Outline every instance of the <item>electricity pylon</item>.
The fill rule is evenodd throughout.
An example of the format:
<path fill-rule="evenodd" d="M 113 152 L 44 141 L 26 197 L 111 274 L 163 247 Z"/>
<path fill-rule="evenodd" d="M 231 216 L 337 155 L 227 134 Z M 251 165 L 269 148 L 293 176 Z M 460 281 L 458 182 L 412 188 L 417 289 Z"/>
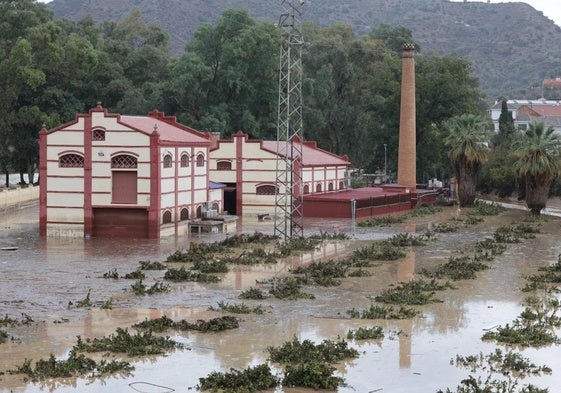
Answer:
<path fill-rule="evenodd" d="M 294 238 L 303 237 L 303 200 L 302 177 L 302 148 L 303 142 L 302 119 L 302 49 L 303 43 L 301 13 L 302 0 L 281 0 L 281 5 L 284 9 L 279 19 L 279 26 L 281 30 L 281 37 L 279 79 L 278 119 L 277 130 L 277 151 L 275 215 L 275 235 L 285 241 Z"/>

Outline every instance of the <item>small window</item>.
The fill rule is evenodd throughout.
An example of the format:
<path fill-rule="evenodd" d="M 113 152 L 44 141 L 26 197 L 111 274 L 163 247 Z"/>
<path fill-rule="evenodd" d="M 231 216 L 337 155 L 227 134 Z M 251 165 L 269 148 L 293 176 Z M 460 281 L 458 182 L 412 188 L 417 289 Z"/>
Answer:
<path fill-rule="evenodd" d="M 339 183 L 339 190 L 343 190 L 344 188 L 344 183 L 345 182 L 341 181 Z"/>
<path fill-rule="evenodd" d="M 330 182 L 328 185 L 328 191 L 334 191 L 334 186 L 333 182 Z"/>
<path fill-rule="evenodd" d="M 188 220 L 189 218 L 189 212 L 188 208 L 182 208 L 180 212 L 180 219 L 181 221 Z"/>
<path fill-rule="evenodd" d="M 318 183 L 316 186 L 316 192 L 322 192 L 322 187 L 321 183 Z"/>
<path fill-rule="evenodd" d="M 92 131 L 92 140 L 95 141 L 105 141 L 105 131 L 100 129 L 96 129 Z"/>
<path fill-rule="evenodd" d="M 204 165 L 204 155 L 202 154 L 198 154 L 196 159 L 196 163 L 197 167 L 203 167 Z"/>
<path fill-rule="evenodd" d="M 217 163 L 217 170 L 231 170 L 232 168 L 232 163 L 229 161 L 220 161 L 218 162 Z"/>
<path fill-rule="evenodd" d="M 122 154 L 124 155 L 119 155 L 111 158 L 111 167 L 114 168 L 120 169 L 129 168 L 137 168 L 137 161 L 136 157 L 130 155 Z"/>
<path fill-rule="evenodd" d="M 219 207 L 218 203 L 214 202 L 213 204 L 212 202 L 212 209 L 214 210 L 219 211 Z"/>
<path fill-rule="evenodd" d="M 256 187 L 256 194 L 259 195 L 276 195 L 277 193 L 277 187 L 273 185 L 261 185 Z"/>
<path fill-rule="evenodd" d="M 166 168 L 171 168 L 172 166 L 172 158 L 171 154 L 166 154 L 163 159 L 163 167 Z"/>
<path fill-rule="evenodd" d="M 310 189 L 309 185 L 306 184 L 304 187 L 304 194 L 308 194 L 310 193 Z"/>
<path fill-rule="evenodd" d="M 189 167 L 189 158 L 188 154 L 184 154 L 181 156 L 180 163 L 180 167 Z"/>
<path fill-rule="evenodd" d="M 83 168 L 84 166 L 84 157 L 81 156 L 77 154 L 66 154 L 59 157 L 59 167 L 70 168 Z"/>
<path fill-rule="evenodd" d="M 163 224 L 170 223 L 171 223 L 172 219 L 172 215 L 170 211 L 168 210 L 163 213 L 162 220 Z"/>

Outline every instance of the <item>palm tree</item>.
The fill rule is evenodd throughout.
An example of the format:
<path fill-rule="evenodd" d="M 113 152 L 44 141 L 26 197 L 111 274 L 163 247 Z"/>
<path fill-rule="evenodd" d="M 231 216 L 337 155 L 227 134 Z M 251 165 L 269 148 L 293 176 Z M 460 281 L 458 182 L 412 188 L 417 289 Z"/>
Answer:
<path fill-rule="evenodd" d="M 561 174 L 561 140 L 558 134 L 554 134 L 554 128 L 550 126 L 546 129 L 544 123 L 538 122 L 529 125 L 528 129 L 514 145 L 514 150 L 517 155 L 518 159 L 515 163 L 515 169 L 520 176 L 524 178 L 526 197 L 526 204 L 533 214 L 539 215 L 541 211 L 546 205 L 549 196 L 549 192 L 552 182 L 557 175 Z"/>
<path fill-rule="evenodd" d="M 482 165 L 486 161 L 488 152 L 489 135 L 486 120 L 481 116 L 470 114 L 464 114 L 449 119 L 444 125 L 448 133 L 444 141 L 445 144 L 450 147 L 448 155 L 455 166 L 458 179 L 458 195 L 460 206 L 473 206 L 475 199 L 476 179 Z"/>

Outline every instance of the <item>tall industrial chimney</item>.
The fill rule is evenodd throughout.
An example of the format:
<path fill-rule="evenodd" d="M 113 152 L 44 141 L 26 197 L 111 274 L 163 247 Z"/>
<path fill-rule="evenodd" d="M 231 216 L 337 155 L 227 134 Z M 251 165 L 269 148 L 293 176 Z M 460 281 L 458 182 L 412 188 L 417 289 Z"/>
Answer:
<path fill-rule="evenodd" d="M 405 43 L 402 47 L 402 73 L 401 96 L 400 119 L 399 138 L 397 183 L 400 186 L 410 187 L 413 191 L 416 187 L 416 116 L 415 93 L 415 64 L 414 60 L 415 54 L 415 45 L 412 43 Z"/>

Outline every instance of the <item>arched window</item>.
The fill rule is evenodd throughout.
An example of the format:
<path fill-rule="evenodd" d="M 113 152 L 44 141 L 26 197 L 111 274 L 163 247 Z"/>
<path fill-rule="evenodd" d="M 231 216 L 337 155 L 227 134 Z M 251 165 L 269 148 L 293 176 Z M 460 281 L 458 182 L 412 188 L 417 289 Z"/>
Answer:
<path fill-rule="evenodd" d="M 189 167 L 189 158 L 188 154 L 184 153 L 186 154 L 182 154 L 180 160 L 180 167 Z"/>
<path fill-rule="evenodd" d="M 321 183 L 318 183 L 316 186 L 316 192 L 322 192 L 322 187 Z"/>
<path fill-rule="evenodd" d="M 95 141 L 105 141 L 105 131 L 101 129 L 96 129 L 92 131 L 92 140 Z"/>
<path fill-rule="evenodd" d="M 256 195 L 276 195 L 277 191 L 277 187 L 275 185 L 265 184 L 266 185 L 261 185 L 256 187 Z"/>
<path fill-rule="evenodd" d="M 217 211 L 217 212 L 219 211 L 219 207 L 218 203 L 214 202 L 213 204 L 212 202 L 212 209 Z"/>
<path fill-rule="evenodd" d="M 162 220 L 163 224 L 170 223 L 171 223 L 172 219 L 172 215 L 170 211 L 168 210 L 163 213 Z"/>
<path fill-rule="evenodd" d="M 232 163 L 229 161 L 218 161 L 217 164 L 217 170 L 231 170 L 232 168 Z"/>
<path fill-rule="evenodd" d="M 171 154 L 168 153 L 164 155 L 163 162 L 163 167 L 166 168 L 171 168 L 172 166 L 172 158 Z"/>
<path fill-rule="evenodd" d="M 182 208 L 180 212 L 180 219 L 181 221 L 190 219 L 189 218 L 189 212 L 188 208 Z"/>
<path fill-rule="evenodd" d="M 121 154 L 123 155 L 119 155 L 112 157 L 111 162 L 111 167 L 113 168 L 120 169 L 133 168 L 137 168 L 137 158 L 133 156 L 125 154 Z"/>
<path fill-rule="evenodd" d="M 200 153 L 197 155 L 196 162 L 197 167 L 203 167 L 204 165 L 204 155 L 201 153 Z"/>
<path fill-rule="evenodd" d="M 329 182 L 328 187 L 328 191 L 334 191 L 334 186 L 333 182 Z"/>
<path fill-rule="evenodd" d="M 70 153 L 72 154 L 66 154 L 59 157 L 59 167 L 70 168 L 83 168 L 84 166 L 84 157 L 80 155 Z"/>
<path fill-rule="evenodd" d="M 344 186 L 344 182 L 342 181 L 340 181 L 339 184 L 339 190 L 343 190 L 345 188 Z"/>
<path fill-rule="evenodd" d="M 310 192 L 310 188 L 308 184 L 307 183 L 304 187 L 304 191 L 303 189 L 304 194 L 309 194 Z"/>
<path fill-rule="evenodd" d="M 202 216 L 202 206 L 198 206 L 196 212 L 196 218 L 201 218 Z"/>

